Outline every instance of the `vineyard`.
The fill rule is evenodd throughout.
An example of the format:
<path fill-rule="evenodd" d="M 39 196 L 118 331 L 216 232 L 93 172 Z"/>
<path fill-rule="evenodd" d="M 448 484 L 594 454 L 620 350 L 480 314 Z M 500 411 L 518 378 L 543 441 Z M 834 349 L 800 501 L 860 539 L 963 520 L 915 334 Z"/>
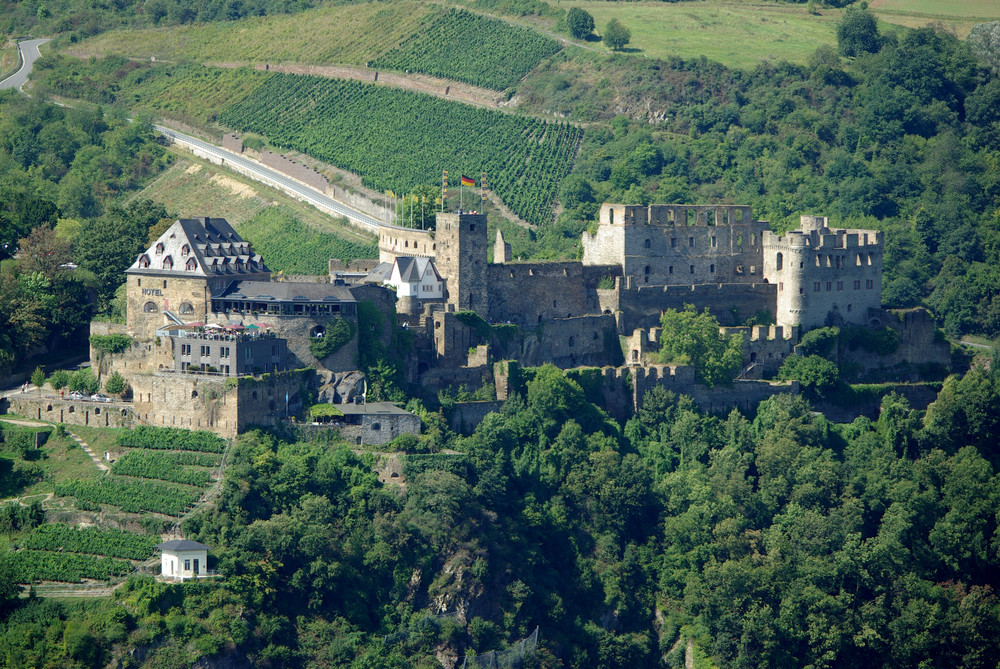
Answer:
<path fill-rule="evenodd" d="M 423 27 L 398 47 L 369 63 L 371 68 L 413 71 L 464 82 L 500 91 L 514 85 L 545 58 L 561 50 L 559 43 L 532 30 L 512 25 L 500 20 L 483 17 L 464 10 L 452 10 L 446 13 L 434 15 Z"/>
<path fill-rule="evenodd" d="M 77 508 L 93 508 L 97 505 L 104 504 L 113 505 L 128 513 L 138 513 L 144 511 L 155 512 L 173 516 L 181 516 L 188 507 L 196 502 L 200 494 L 199 490 L 156 481 L 142 480 L 119 477 L 113 475 L 95 479 L 70 481 L 56 485 L 54 491 L 57 496 L 71 496 L 77 498 Z"/>
<path fill-rule="evenodd" d="M 224 439 L 210 432 L 204 431 L 192 431 L 175 428 L 163 428 L 140 426 L 133 429 L 123 430 L 118 434 L 117 443 L 122 446 L 134 448 L 169 450 L 182 450 L 212 453 L 223 453 L 226 443 Z"/>
<path fill-rule="evenodd" d="M 202 487 L 208 485 L 211 480 L 209 472 L 203 469 L 193 469 L 182 466 L 189 456 L 206 455 L 197 453 L 171 453 L 159 451 L 135 450 L 124 454 L 111 466 L 111 472 L 116 475 L 120 475 L 156 479 Z M 208 466 L 214 466 L 214 458 L 208 456 Z"/>
<path fill-rule="evenodd" d="M 271 74 L 252 96 L 219 113 L 218 121 L 237 130 L 262 134 L 276 146 L 296 150 L 362 175 L 364 184 L 378 191 L 392 190 L 403 193 L 415 186 L 440 182 L 442 170 L 473 175 L 486 171 L 491 188 L 517 216 L 537 225 L 550 221 L 558 186 L 571 168 L 583 131 L 566 123 L 554 123 L 449 102 L 425 95 L 363 83 L 308 76 Z M 451 188 L 450 207 L 458 206 L 458 188 Z M 477 202 L 476 195 L 469 193 L 468 202 Z"/>
<path fill-rule="evenodd" d="M 33 583 L 41 581 L 56 581 L 78 583 L 85 579 L 108 580 L 112 577 L 126 575 L 133 570 L 132 564 L 126 560 L 98 557 L 91 555 L 53 552 L 37 550 L 21 550 L 4 554 L 4 560 L 10 570 L 13 583 Z"/>
<path fill-rule="evenodd" d="M 289 211 L 282 208 L 270 207 L 239 226 L 240 234 L 252 243 L 256 251 L 265 257 L 271 270 L 297 274 L 325 274 L 328 270 L 328 262 L 330 258 L 352 259 L 357 258 L 375 258 L 378 254 L 376 244 L 350 241 L 336 235 L 319 231 L 305 224 Z"/>
<path fill-rule="evenodd" d="M 119 530 L 91 527 L 76 529 L 66 525 L 56 524 L 45 524 L 33 530 L 22 542 L 23 548 L 41 551 L 56 551 L 68 553 L 80 553 L 132 560 L 145 560 L 153 554 L 157 542 L 153 537 L 141 535 Z"/>

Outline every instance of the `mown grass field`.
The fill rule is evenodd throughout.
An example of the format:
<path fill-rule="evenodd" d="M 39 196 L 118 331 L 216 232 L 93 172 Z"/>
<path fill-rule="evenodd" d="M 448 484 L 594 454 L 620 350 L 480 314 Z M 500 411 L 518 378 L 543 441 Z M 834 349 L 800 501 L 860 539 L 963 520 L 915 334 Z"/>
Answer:
<path fill-rule="evenodd" d="M 362 65 L 397 46 L 417 31 L 423 18 L 432 11 L 443 11 L 440 6 L 406 0 L 396 3 L 376 3 L 329 6 L 292 15 L 253 18 L 235 23 L 228 22 L 137 31 L 114 31 L 84 41 L 65 50 L 78 55 L 117 53 L 146 60 L 151 57 L 171 61 L 285 63 Z"/>
<path fill-rule="evenodd" d="M 632 37 L 627 49 L 640 51 L 644 55 L 655 58 L 674 56 L 689 58 L 706 57 L 731 67 L 751 68 L 764 59 L 804 63 L 817 47 L 823 45 L 836 46 L 836 26 L 841 14 L 839 10 L 819 9 L 817 15 L 810 14 L 807 6 L 803 4 L 752 2 L 635 2 L 623 3 L 588 0 L 563 0 L 559 6 L 566 9 L 578 7 L 590 13 L 594 18 L 598 35 L 611 18 L 617 19 L 631 31 Z M 605 49 L 601 42 L 590 42 L 589 46 Z"/>
<path fill-rule="evenodd" d="M 941 0 L 871 0 L 869 4 L 872 11 L 883 21 L 909 27 L 918 27 L 939 23 L 952 30 L 961 38 L 965 37 L 974 24 L 1000 20 L 1000 3 L 995 0 L 949 0 L 945 2 Z"/>

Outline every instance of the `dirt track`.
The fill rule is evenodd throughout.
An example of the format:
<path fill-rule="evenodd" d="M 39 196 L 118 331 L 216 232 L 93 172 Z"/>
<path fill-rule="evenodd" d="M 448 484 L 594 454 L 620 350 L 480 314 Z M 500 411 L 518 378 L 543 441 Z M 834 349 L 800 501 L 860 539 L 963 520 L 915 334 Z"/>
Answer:
<path fill-rule="evenodd" d="M 372 82 L 421 92 L 478 106 L 495 109 L 510 108 L 514 106 L 506 100 L 503 94 L 496 91 L 467 84 L 416 73 L 405 74 L 383 71 L 376 71 L 364 67 L 342 66 L 261 64 L 253 64 L 254 69 L 294 74 L 302 74 Z M 206 63 L 211 66 L 232 68 L 250 65 L 244 62 Z"/>

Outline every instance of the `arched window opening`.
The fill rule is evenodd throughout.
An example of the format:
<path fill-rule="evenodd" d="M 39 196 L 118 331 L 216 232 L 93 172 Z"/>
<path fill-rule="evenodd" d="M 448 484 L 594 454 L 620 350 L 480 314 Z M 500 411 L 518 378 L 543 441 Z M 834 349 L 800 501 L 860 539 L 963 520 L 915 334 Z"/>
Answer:
<path fill-rule="evenodd" d="M 780 271 L 781 270 L 783 269 L 783 254 L 779 252 L 776 256 L 776 270 Z"/>
<path fill-rule="evenodd" d="M 179 307 L 179 313 L 183 315 L 192 314 L 194 313 L 194 309 L 192 304 L 188 302 L 183 302 Z"/>
<path fill-rule="evenodd" d="M 144 303 L 143 310 L 146 313 L 154 313 L 157 311 L 157 307 L 155 303 L 151 301 Z"/>

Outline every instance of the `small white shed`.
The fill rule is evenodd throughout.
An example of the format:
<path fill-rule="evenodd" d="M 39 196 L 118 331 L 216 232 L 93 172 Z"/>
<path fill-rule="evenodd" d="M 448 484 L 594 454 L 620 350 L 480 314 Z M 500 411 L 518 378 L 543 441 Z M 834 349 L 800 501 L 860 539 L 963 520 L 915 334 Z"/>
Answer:
<path fill-rule="evenodd" d="M 174 539 L 162 543 L 156 546 L 162 551 L 161 560 L 161 575 L 166 578 L 183 580 L 190 578 L 198 578 L 210 575 L 207 568 L 207 551 L 211 550 L 211 547 L 192 540 Z"/>

